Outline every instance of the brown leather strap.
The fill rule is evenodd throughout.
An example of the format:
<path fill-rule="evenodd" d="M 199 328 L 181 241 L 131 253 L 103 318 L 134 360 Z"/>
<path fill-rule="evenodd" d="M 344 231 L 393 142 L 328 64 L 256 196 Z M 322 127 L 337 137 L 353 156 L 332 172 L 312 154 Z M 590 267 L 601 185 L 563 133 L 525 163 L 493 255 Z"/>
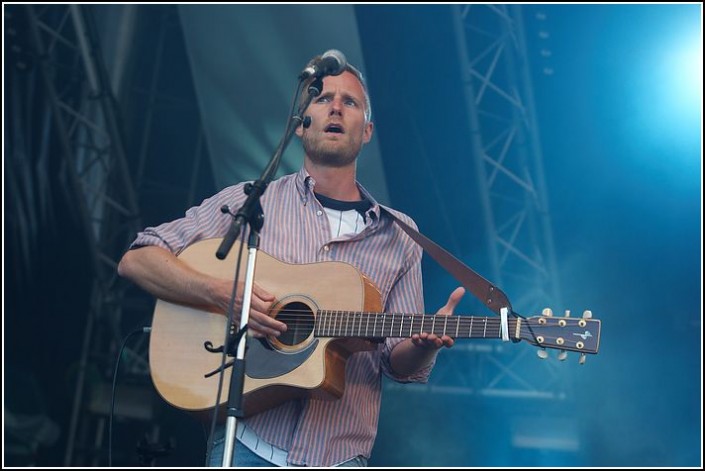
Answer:
<path fill-rule="evenodd" d="M 447 251 L 437 244 L 402 221 L 384 207 L 380 206 L 382 212 L 388 215 L 415 241 L 449 273 L 455 277 L 459 282 L 492 311 L 499 315 L 501 308 L 506 307 L 512 312 L 511 304 L 505 294 L 498 288 L 461 262 Z"/>

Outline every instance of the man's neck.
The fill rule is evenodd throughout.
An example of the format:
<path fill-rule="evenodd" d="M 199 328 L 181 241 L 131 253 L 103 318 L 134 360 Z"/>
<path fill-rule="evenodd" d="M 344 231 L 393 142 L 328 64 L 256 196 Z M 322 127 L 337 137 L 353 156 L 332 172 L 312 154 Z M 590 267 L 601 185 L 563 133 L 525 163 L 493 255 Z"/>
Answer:
<path fill-rule="evenodd" d="M 354 164 L 346 167 L 330 167 L 317 165 L 306 159 L 305 167 L 308 172 L 316 182 L 315 192 L 339 201 L 358 201 L 362 199 L 360 192 L 355 182 L 356 169 Z"/>

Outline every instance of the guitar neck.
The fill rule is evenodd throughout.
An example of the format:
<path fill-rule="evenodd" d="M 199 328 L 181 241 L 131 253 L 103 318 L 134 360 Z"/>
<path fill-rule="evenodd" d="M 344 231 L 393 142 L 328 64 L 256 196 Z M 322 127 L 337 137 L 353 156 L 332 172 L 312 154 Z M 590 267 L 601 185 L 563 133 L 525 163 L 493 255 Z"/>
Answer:
<path fill-rule="evenodd" d="M 376 338 L 394 337 L 401 338 L 407 337 L 424 332 L 435 334 L 439 336 L 446 335 L 455 338 L 501 338 L 501 328 L 500 319 L 495 317 L 465 316 L 451 316 L 416 314 L 391 314 L 371 312 L 323 311 L 318 311 L 314 334 L 318 337 L 353 337 Z M 517 331 L 518 319 L 508 319 L 509 332 L 513 333 Z M 519 337 L 518 334 L 509 336 Z"/>

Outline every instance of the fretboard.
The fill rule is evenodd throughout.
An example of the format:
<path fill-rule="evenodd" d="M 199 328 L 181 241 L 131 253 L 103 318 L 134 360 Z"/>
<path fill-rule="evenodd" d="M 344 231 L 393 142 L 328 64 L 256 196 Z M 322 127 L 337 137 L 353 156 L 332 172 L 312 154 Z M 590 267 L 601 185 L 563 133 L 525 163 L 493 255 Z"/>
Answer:
<path fill-rule="evenodd" d="M 499 317 L 427 315 L 423 314 L 393 314 L 368 312 L 331 311 L 323 310 L 316 315 L 315 336 L 320 337 L 363 337 L 368 338 L 407 337 L 424 332 L 439 335 L 447 335 L 454 338 L 501 338 L 501 322 Z M 514 338 L 518 320 L 511 317 L 508 321 L 510 336 Z"/>

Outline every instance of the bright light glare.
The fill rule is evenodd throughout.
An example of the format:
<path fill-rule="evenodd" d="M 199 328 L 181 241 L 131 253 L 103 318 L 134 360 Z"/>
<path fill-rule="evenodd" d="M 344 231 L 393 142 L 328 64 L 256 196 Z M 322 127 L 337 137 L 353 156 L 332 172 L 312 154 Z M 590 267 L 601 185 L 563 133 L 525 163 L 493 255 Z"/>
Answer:
<path fill-rule="evenodd" d="M 630 144 L 640 157 L 641 162 L 660 167 L 662 163 L 661 157 L 665 152 L 673 159 L 668 162 L 678 162 L 698 169 L 701 161 L 702 99 L 702 51 L 700 30 L 694 31 L 683 24 L 680 29 L 672 28 L 667 35 L 656 37 L 642 49 L 643 54 L 639 66 L 626 72 L 633 79 L 627 110 L 633 111 L 624 122 L 623 130 L 631 137 Z M 656 160 L 642 157 L 647 155 L 659 156 Z"/>
<path fill-rule="evenodd" d="M 673 73 L 675 93 L 673 98 L 677 100 L 678 103 L 695 105 L 701 102 L 703 82 L 702 79 L 702 47 L 700 38 L 695 38 L 687 44 L 682 44 L 679 50 L 673 52 L 670 68 Z"/>

